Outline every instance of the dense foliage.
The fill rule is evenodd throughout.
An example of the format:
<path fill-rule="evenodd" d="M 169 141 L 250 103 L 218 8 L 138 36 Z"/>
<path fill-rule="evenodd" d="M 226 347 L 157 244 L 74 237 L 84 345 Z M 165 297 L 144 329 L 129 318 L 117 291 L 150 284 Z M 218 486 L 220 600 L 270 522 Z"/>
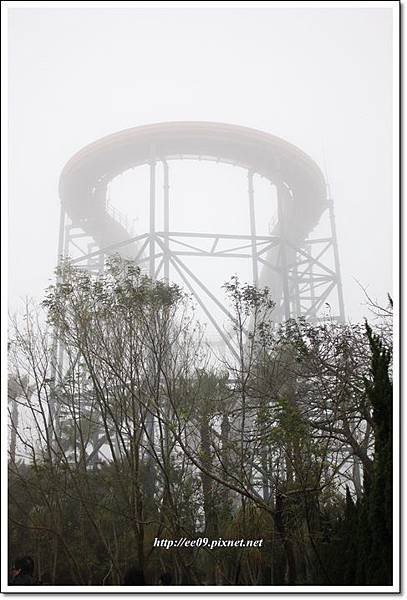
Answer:
<path fill-rule="evenodd" d="M 150 280 L 128 261 L 110 259 L 104 274 L 96 275 L 63 264 L 56 284 L 49 289 L 44 303 L 47 325 L 29 306 L 23 324 L 14 319 L 10 344 L 9 557 L 29 554 L 35 558 L 37 580 L 56 585 L 123 585 L 126 570 L 133 565 L 143 572 L 147 583 L 158 584 L 160 573 L 171 573 L 173 585 L 389 585 L 392 581 L 392 387 L 390 326 L 344 325 L 329 319 L 311 323 L 299 318 L 277 326 L 273 321 L 273 302 L 269 290 L 241 284 L 235 277 L 224 287 L 230 303 L 230 346 L 221 357 L 212 355 L 196 322 L 190 299 L 176 286 Z M 262 547 L 158 548 L 154 539 L 183 539 L 264 539 Z"/>

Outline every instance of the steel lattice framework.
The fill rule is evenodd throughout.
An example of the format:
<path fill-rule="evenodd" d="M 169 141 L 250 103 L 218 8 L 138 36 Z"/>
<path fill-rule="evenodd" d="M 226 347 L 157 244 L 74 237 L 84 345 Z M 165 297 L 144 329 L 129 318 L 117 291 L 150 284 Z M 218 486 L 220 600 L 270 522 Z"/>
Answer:
<path fill-rule="evenodd" d="M 339 320 L 345 319 L 334 212 L 323 175 L 314 161 L 300 150 L 282 139 L 260 131 L 232 125 L 200 122 L 175 122 L 144 126 L 122 131 L 101 139 L 79 151 L 65 166 L 60 179 L 61 214 L 58 256 L 72 256 L 73 251 L 78 254 L 70 262 L 98 270 L 103 269 L 104 256 L 116 253 L 129 257 L 145 268 L 150 277 L 170 280 L 175 273 L 192 293 L 219 335 L 232 350 L 231 342 L 213 315 L 212 305 L 228 315 L 227 308 L 185 262 L 186 257 L 196 256 L 211 259 L 250 259 L 253 285 L 269 287 L 276 302 L 275 319 L 281 320 L 299 316 L 316 318 L 322 306 L 335 294 Z M 189 158 L 232 164 L 247 170 L 249 230 L 248 235 L 170 231 L 170 161 Z M 109 182 L 128 169 L 149 164 L 149 231 L 136 236 L 132 233 L 124 216 L 109 204 L 107 192 Z M 253 180 L 255 174 L 266 177 L 277 189 L 277 220 L 269 235 L 258 235 L 256 227 L 256 203 Z M 156 168 L 160 162 L 163 168 L 163 229 L 156 228 L 157 195 Z M 325 211 L 328 211 L 330 231 L 326 237 L 313 238 L 311 233 Z"/>

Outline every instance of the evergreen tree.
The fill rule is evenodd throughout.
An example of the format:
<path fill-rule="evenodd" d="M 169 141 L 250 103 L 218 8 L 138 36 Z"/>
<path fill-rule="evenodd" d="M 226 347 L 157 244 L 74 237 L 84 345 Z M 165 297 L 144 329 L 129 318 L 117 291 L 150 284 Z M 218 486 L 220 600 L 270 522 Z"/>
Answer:
<path fill-rule="evenodd" d="M 366 329 L 372 354 L 371 371 L 371 380 L 365 380 L 366 393 L 372 407 L 375 439 L 375 453 L 372 480 L 367 491 L 368 501 L 368 518 L 371 535 L 371 543 L 369 551 L 366 572 L 368 583 L 372 585 L 392 585 L 392 503 L 393 499 L 392 488 L 392 420 L 393 416 L 392 405 L 392 383 L 390 373 L 391 353 L 383 344 L 378 335 L 374 334 L 367 323 Z"/>
<path fill-rule="evenodd" d="M 392 384 L 390 370 L 392 356 L 390 350 L 386 348 L 381 338 L 373 332 L 370 326 L 366 322 L 366 332 L 371 354 L 370 377 L 364 379 L 367 402 L 371 408 L 374 433 L 374 453 L 373 470 L 364 472 L 364 496 L 354 505 L 348 486 L 346 490 L 346 500 L 343 518 L 337 523 L 336 538 L 333 542 L 340 565 L 335 571 L 336 585 L 392 585 L 392 579 Z"/>

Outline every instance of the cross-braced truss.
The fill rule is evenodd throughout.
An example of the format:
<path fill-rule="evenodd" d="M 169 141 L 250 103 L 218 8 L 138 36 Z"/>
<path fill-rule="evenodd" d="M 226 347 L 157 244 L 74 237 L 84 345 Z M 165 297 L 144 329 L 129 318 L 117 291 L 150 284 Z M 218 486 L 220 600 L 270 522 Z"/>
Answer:
<path fill-rule="evenodd" d="M 108 247 L 100 248 L 83 232 L 72 226 L 66 226 L 66 254 L 72 256 L 76 250 L 76 257 L 71 259 L 71 264 L 82 265 L 94 271 L 103 271 L 104 256 L 119 253 L 127 246 L 133 244 L 138 248 L 133 258 L 137 264 L 146 269 L 153 278 L 171 280 L 174 274 L 193 295 L 209 321 L 227 346 L 232 349 L 230 337 L 215 317 L 213 310 L 214 306 L 230 320 L 231 316 L 226 306 L 219 298 L 216 293 L 188 264 L 188 259 L 192 257 L 208 259 L 208 271 L 211 269 L 209 259 L 229 259 L 237 271 L 239 260 L 251 260 L 253 283 L 259 284 L 257 273 L 266 268 L 275 274 L 277 279 L 284 280 L 281 296 L 275 310 L 275 320 L 282 320 L 288 312 L 289 317 L 301 316 L 315 319 L 340 283 L 337 273 L 330 265 L 334 260 L 334 241 L 331 237 L 308 239 L 299 247 L 277 234 L 263 235 L 247 235 L 169 231 L 160 231 L 138 235 Z M 284 251 L 288 258 L 283 268 L 282 255 Z M 344 314 L 339 314 L 336 318 L 342 318 Z"/>
<path fill-rule="evenodd" d="M 344 311 L 333 205 L 327 197 L 325 181 L 317 165 L 301 151 L 283 140 L 255 130 L 228 125 L 205 123 L 169 123 L 136 128 L 102 139 L 75 155 L 64 169 L 60 186 L 62 202 L 59 255 L 69 256 L 73 263 L 98 271 L 102 270 L 105 257 L 115 253 L 130 257 L 154 279 L 177 280 L 190 291 L 223 342 L 233 351 L 233 345 L 218 315 L 230 318 L 228 310 L 210 279 L 195 269 L 194 259 L 206 260 L 209 276 L 213 259 L 226 261 L 228 275 L 237 272 L 242 261 L 250 264 L 252 284 L 259 287 L 269 287 L 276 304 L 274 315 L 276 322 L 295 317 L 318 318 L 326 305 L 332 306 L 331 316 L 344 320 Z M 229 233 L 172 231 L 170 227 L 170 161 L 194 158 L 213 160 L 234 165 L 247 170 L 248 192 L 248 231 L 246 235 Z M 108 184 L 114 177 L 134 165 L 149 164 L 149 229 L 144 233 L 135 236 L 128 228 L 127 221 L 108 201 Z M 270 235 L 258 235 L 256 225 L 256 206 L 254 178 L 257 173 L 275 185 L 277 200 L 276 221 Z M 163 169 L 162 205 L 163 223 L 162 231 L 157 228 L 158 195 L 156 170 L 159 162 Z M 310 232 L 326 210 L 329 217 L 325 237 L 311 237 Z"/>

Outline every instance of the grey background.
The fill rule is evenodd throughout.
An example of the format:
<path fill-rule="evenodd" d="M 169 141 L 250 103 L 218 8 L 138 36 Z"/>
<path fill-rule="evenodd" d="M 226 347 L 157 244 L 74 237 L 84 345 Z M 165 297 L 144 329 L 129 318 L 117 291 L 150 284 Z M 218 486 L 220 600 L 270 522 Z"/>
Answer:
<path fill-rule="evenodd" d="M 385 303 L 387 292 L 392 292 L 392 101 L 392 2 L 386 8 L 326 7 L 314 8 L 275 7 L 251 8 L 103 8 L 95 4 L 95 8 L 16 8 L 9 11 L 9 287 L 10 310 L 15 310 L 25 295 L 39 298 L 51 279 L 56 260 L 59 215 L 58 178 L 65 163 L 78 149 L 100 137 L 119 130 L 153 122 L 180 120 L 205 120 L 232 123 L 264 130 L 299 146 L 315 160 L 327 175 L 335 205 L 347 317 L 359 320 L 366 312 L 363 293 L 356 281 L 367 287 L 370 294 Z M 242 231 L 247 225 L 244 212 L 232 209 L 222 198 L 246 193 L 246 185 L 238 172 L 220 171 L 204 165 L 199 174 L 194 165 L 180 169 L 175 215 L 181 227 L 201 211 L 200 223 Z M 140 233 L 144 227 L 143 210 L 132 199 L 143 195 L 143 178 L 124 177 L 112 186 L 112 202 L 132 216 Z M 264 227 L 267 220 L 267 201 L 262 200 Z"/>

